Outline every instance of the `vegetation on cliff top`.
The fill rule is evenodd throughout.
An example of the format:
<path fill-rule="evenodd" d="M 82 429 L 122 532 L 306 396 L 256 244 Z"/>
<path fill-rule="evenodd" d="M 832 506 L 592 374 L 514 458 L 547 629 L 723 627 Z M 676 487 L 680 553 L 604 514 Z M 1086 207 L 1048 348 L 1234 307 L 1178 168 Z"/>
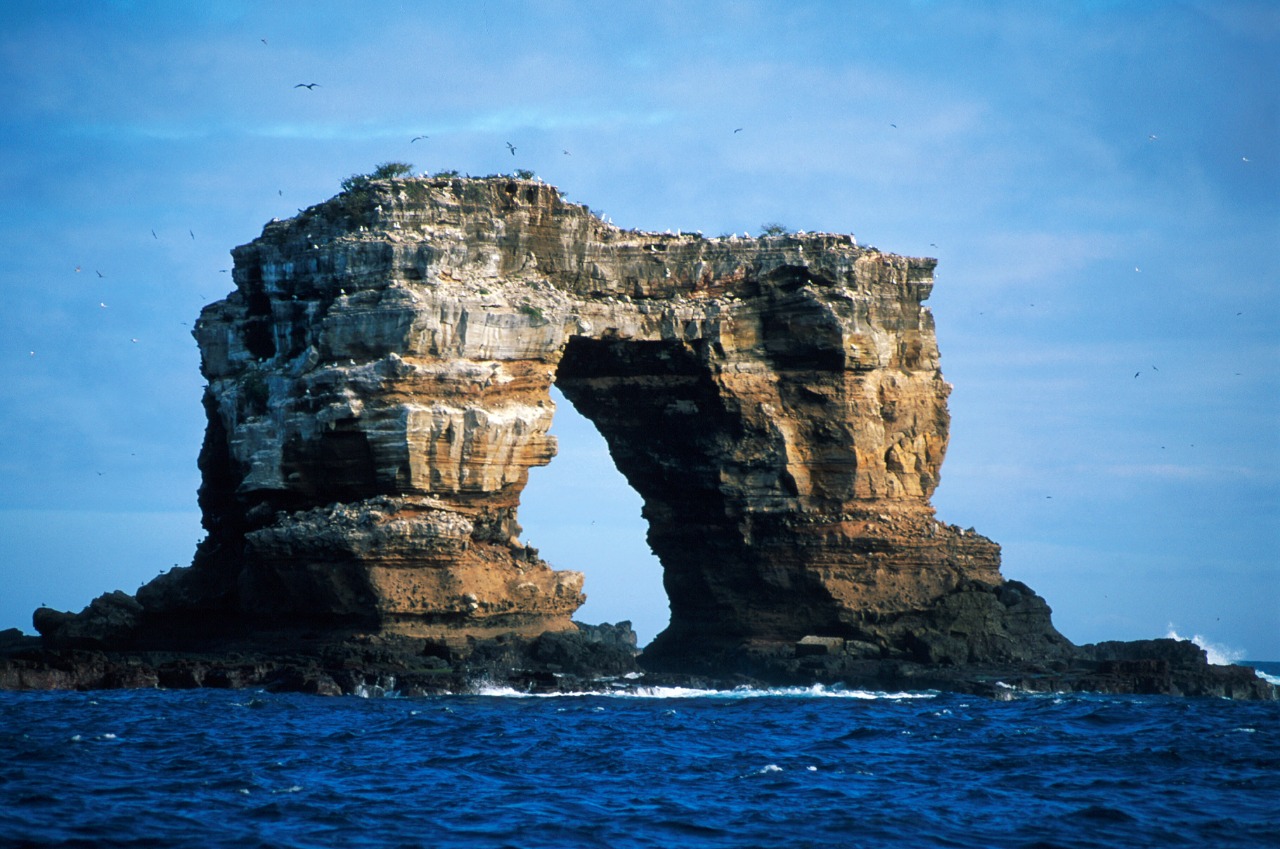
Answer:
<path fill-rule="evenodd" d="M 389 179 L 412 176 L 412 164 L 394 161 L 382 163 L 375 167 L 374 171 L 368 174 L 354 174 L 342 181 L 341 186 L 344 192 L 359 191 L 366 188 L 372 180 Z"/>

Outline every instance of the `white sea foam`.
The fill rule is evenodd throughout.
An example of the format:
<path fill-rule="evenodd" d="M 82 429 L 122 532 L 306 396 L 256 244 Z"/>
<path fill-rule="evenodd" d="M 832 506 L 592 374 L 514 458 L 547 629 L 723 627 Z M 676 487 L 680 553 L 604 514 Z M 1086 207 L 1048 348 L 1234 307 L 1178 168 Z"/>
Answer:
<path fill-rule="evenodd" d="M 1200 634 L 1196 634 L 1189 638 L 1179 635 L 1171 622 L 1165 637 L 1170 639 L 1181 640 L 1189 640 L 1205 651 L 1209 663 L 1216 665 L 1231 665 L 1244 658 L 1246 652 L 1223 644 L 1212 642 Z"/>
<path fill-rule="evenodd" d="M 733 700 L 755 698 L 827 698 L 869 700 L 899 700 L 936 698 L 936 692 L 887 692 L 833 688 L 820 685 L 761 689 L 741 687 L 730 690 L 721 690 L 675 686 L 636 687 L 623 690 L 537 693 L 523 692 L 508 686 L 479 684 L 470 692 L 474 695 L 510 698 L 549 698 L 590 696 L 627 699 L 677 699 L 704 698 Z"/>
<path fill-rule="evenodd" d="M 361 683 L 354 688 L 353 695 L 364 699 L 373 698 L 395 697 L 399 693 L 395 690 L 396 682 L 394 675 L 384 677 L 380 676 L 378 682 L 373 684 Z"/>

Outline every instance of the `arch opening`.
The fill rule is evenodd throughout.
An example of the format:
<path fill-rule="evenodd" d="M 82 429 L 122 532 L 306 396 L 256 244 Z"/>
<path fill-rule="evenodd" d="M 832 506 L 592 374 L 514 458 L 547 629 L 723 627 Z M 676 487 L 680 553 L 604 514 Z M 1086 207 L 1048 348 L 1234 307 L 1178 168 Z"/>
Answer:
<path fill-rule="evenodd" d="M 575 615 L 576 620 L 590 623 L 630 621 L 642 647 L 669 625 L 669 604 L 662 577 L 662 566 L 645 541 L 646 524 L 641 515 L 643 500 L 616 468 L 605 440 L 596 427 L 554 385 L 550 393 L 557 408 L 550 432 L 558 441 L 557 455 L 549 465 L 532 468 L 520 499 L 519 516 L 525 537 L 554 568 L 577 570 L 585 575 L 584 590 L 588 599 Z"/>

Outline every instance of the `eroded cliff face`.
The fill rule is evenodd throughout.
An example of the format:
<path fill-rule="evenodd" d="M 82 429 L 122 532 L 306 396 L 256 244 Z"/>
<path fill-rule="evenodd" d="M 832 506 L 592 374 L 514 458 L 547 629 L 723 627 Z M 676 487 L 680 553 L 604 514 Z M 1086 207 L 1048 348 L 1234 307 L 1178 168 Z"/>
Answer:
<path fill-rule="evenodd" d="M 164 575 L 137 594 L 149 616 L 182 620 L 197 612 L 270 624 L 349 625 L 426 637 L 565 630 L 584 597 L 581 573 L 554 570 L 521 542 L 516 513 L 529 468 L 552 461 L 552 383 L 599 428 L 620 471 L 643 498 L 650 544 L 662 563 L 673 621 L 655 647 L 674 651 L 695 641 L 780 642 L 818 633 L 869 639 L 882 619 L 927 608 L 960 586 L 1002 584 L 996 544 L 936 520 L 929 502 L 946 451 L 949 419 L 928 297 L 935 263 L 858 246 L 851 236 L 823 234 L 718 239 L 619 230 L 537 182 L 492 178 L 380 181 L 266 226 L 260 238 L 233 251 L 235 291 L 203 311 L 195 331 L 208 384 L 200 501 L 208 534 L 191 568 Z"/>

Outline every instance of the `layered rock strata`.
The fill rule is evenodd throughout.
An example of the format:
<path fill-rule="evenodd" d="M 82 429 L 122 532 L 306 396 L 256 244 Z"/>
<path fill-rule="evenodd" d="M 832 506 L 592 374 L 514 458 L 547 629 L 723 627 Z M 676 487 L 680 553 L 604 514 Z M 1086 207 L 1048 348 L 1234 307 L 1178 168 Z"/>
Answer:
<path fill-rule="evenodd" d="M 887 624 L 935 607 L 967 586 L 1001 587 L 998 545 L 936 520 L 929 502 L 946 451 L 949 420 L 932 318 L 926 307 L 936 261 L 885 254 L 844 234 L 791 234 L 753 239 L 620 230 L 538 182 L 488 178 L 376 181 L 265 227 L 260 238 L 233 250 L 235 292 L 204 309 L 195 330 L 208 383 L 200 501 L 207 533 L 192 566 L 163 575 L 137 593 L 139 631 L 152 640 L 202 621 L 261 627 L 350 628 L 436 638 L 566 630 L 584 597 L 581 573 L 554 570 L 521 541 L 516 509 L 530 468 L 552 460 L 553 383 L 601 431 L 620 471 L 643 498 L 649 543 L 663 565 L 672 623 L 649 650 L 650 658 L 677 657 L 715 645 L 789 644 L 807 635 L 828 635 L 898 649 L 911 629 Z M 1019 655 L 1015 606 L 995 604 L 985 622 L 991 634 L 965 643 Z M 78 631 L 65 618 L 49 614 L 38 624 L 52 642 Z M 1041 633 L 1051 646 L 1069 646 L 1051 627 L 1045 607 Z"/>

